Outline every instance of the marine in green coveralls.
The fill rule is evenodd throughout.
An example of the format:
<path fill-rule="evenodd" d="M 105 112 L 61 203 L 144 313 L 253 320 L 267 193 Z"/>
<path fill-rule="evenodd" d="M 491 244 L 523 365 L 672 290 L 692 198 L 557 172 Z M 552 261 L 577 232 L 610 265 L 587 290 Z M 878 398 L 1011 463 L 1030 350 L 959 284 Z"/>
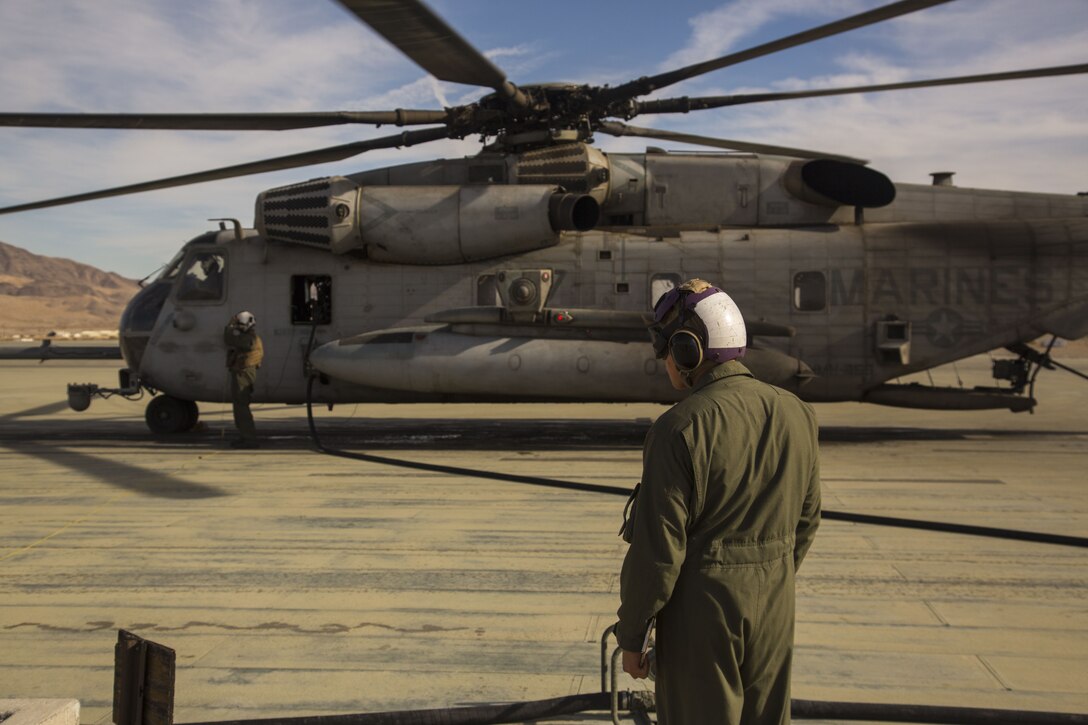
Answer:
<path fill-rule="evenodd" d="M 250 312 L 242 311 L 234 316 L 224 330 L 223 337 L 227 350 L 226 362 L 231 384 L 231 395 L 234 420 L 239 437 L 230 443 L 233 448 L 259 448 L 253 416 L 250 410 L 250 405 L 257 375 L 257 371 L 263 360 L 263 344 L 255 329 L 255 318 Z"/>
<path fill-rule="evenodd" d="M 692 393 L 660 417 L 650 429 L 644 448 L 644 468 L 623 533 L 630 546 L 621 572 L 621 603 L 616 631 L 626 672 L 645 678 L 649 665 L 642 651 L 652 619 L 656 617 L 656 698 L 659 724 L 666 725 L 778 724 L 790 722 L 790 674 L 794 628 L 794 575 L 811 544 L 820 520 L 817 427 L 812 409 L 792 394 L 756 380 L 739 360 L 748 341 L 740 311 L 726 293 L 701 280 L 692 280 L 665 295 L 655 308 L 654 343 L 674 386 Z"/>

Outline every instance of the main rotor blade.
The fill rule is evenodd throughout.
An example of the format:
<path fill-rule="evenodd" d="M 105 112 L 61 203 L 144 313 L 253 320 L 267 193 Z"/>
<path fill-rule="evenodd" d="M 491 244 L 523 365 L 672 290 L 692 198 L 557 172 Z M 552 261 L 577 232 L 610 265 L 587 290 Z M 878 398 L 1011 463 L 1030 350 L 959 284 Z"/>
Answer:
<path fill-rule="evenodd" d="M 700 110 L 762 102 L 897 90 L 1034 78 L 1088 73 L 1088 64 L 1080 64 L 1036 69 L 906 82 L 860 86 L 787 92 L 776 92 L 692 98 L 687 97 L 640 102 L 635 105 L 637 113 L 686 113 L 693 110 Z"/>
<path fill-rule="evenodd" d="M 604 91 L 604 99 L 608 102 L 624 100 L 647 94 L 657 89 L 723 68 L 821 39 L 911 13 L 951 1 L 947 0 L 900 0 L 900 1 L 738 52 L 653 76 L 641 78 Z"/>
<path fill-rule="evenodd" d="M 394 124 L 399 126 L 444 123 L 448 118 L 446 111 L 397 109 L 392 111 L 358 112 L 242 113 L 159 114 L 43 113 L 0 113 L 0 126 L 78 128 L 206 130 L 286 130 L 345 124 Z"/>
<path fill-rule="evenodd" d="M 603 122 L 597 127 L 600 131 L 617 137 L 628 136 L 658 139 L 731 150 L 814 159 L 830 159 L 859 164 L 867 164 L 865 160 L 846 156 L 796 148 L 718 138 L 654 129 L 637 127 L 617 122 Z"/>
<path fill-rule="evenodd" d="M 337 0 L 345 7 L 430 74 L 441 80 L 491 88 L 521 106 L 528 102 L 506 78 L 505 74 L 420 0 Z"/>
<path fill-rule="evenodd" d="M 449 137 L 447 130 L 443 127 L 404 132 L 395 135 L 259 161 L 92 192 L 1 208 L 0 214 L 7 214 L 141 192 L 194 184 L 342 160 L 371 150 L 413 145 Z"/>

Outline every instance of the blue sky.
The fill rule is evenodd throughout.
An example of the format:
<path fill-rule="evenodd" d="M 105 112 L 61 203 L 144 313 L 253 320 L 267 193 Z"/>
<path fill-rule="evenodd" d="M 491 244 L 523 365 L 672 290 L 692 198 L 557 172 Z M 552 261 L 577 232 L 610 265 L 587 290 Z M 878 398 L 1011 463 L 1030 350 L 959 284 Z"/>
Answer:
<path fill-rule="evenodd" d="M 480 90 L 433 80 L 331 0 L 0 0 L 0 111 L 179 112 L 378 110 L 400 107 L 433 108 L 474 99 Z M 960 186 L 1068 193 L 1088 190 L 1088 76 L 1073 77 L 756 105 L 678 116 L 638 117 L 633 124 L 822 150 L 866 158 L 897 181 L 928 183 L 928 172 L 953 170 Z M 613 84 L 742 49 L 883 4 L 872 0 L 678 0 L 670 2 L 479 0 L 432 0 L 435 9 L 518 83 L 569 81 Z M 700 95 L 874 83 L 1088 62 L 1088 1 L 959 0 L 953 3 L 727 69 L 669 88 L 664 95 Z M 433 158 L 471 155 L 479 146 L 471 139 L 367 154 L 348 161 L 0 217 L 0 239 L 40 254 L 72 258 L 138 279 L 165 262 L 184 241 L 211 227 L 209 217 L 236 217 L 250 226 L 254 198 L 260 190 L 318 176 Z M 308 150 L 390 133 L 366 126 L 279 132 L 208 132 L 0 129 L 0 206 L 87 191 Z M 598 145 L 607 150 L 643 150 L 645 141 L 601 137 Z"/>

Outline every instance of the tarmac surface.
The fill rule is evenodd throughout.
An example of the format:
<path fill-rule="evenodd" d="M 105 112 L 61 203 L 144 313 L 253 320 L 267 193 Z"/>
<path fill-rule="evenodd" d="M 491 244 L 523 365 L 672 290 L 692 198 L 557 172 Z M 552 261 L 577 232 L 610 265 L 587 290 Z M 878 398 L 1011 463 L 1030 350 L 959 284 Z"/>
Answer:
<path fill-rule="evenodd" d="M 623 546 L 618 536 L 623 497 L 483 478 L 476 471 L 630 488 L 639 479 L 642 438 L 661 405 L 342 406 L 314 411 L 323 444 L 379 457 L 360 460 L 315 453 L 302 407 L 255 406 L 263 449 L 234 452 L 229 407 L 203 404 L 201 428 L 189 434 L 156 440 L 143 425 L 143 404 L 112 398 L 78 414 L 67 409 L 63 386 L 69 382 L 115 383 L 117 362 L 0 362 L 0 697 L 79 698 L 84 723 L 111 721 L 114 642 L 121 627 L 177 650 L 176 722 L 368 712 L 542 699 L 599 690 L 599 635 L 614 619 Z M 794 698 L 1088 712 L 1088 549 L 827 520 L 798 577 Z M 1064 372 L 1042 372 L 1037 413 L 908 411 L 856 404 L 819 404 L 824 509 L 1081 536 L 1088 536 L 1088 384 Z M 937 384 L 987 383 L 988 358 L 982 357 L 936 372 Z M 445 471 L 405 467 L 402 462 L 444 465 Z M 608 721 L 597 714 L 564 722 Z M 1062 361 L 1086 370 L 1088 359 Z"/>

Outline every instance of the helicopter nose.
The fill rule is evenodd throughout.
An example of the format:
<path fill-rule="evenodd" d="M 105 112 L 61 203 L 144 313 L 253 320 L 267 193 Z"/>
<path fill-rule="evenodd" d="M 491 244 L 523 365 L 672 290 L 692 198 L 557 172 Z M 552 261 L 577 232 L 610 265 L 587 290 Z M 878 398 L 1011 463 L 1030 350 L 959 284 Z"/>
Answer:
<path fill-rule="evenodd" d="M 127 333 L 122 331 L 119 335 L 119 342 L 122 356 L 128 368 L 132 370 L 139 370 L 150 336 Z"/>
<path fill-rule="evenodd" d="M 139 291 L 127 305 L 122 315 L 119 326 L 119 341 L 122 355 L 129 369 L 134 371 L 139 369 L 152 332 L 161 313 L 170 290 L 170 284 L 155 283 Z"/>

